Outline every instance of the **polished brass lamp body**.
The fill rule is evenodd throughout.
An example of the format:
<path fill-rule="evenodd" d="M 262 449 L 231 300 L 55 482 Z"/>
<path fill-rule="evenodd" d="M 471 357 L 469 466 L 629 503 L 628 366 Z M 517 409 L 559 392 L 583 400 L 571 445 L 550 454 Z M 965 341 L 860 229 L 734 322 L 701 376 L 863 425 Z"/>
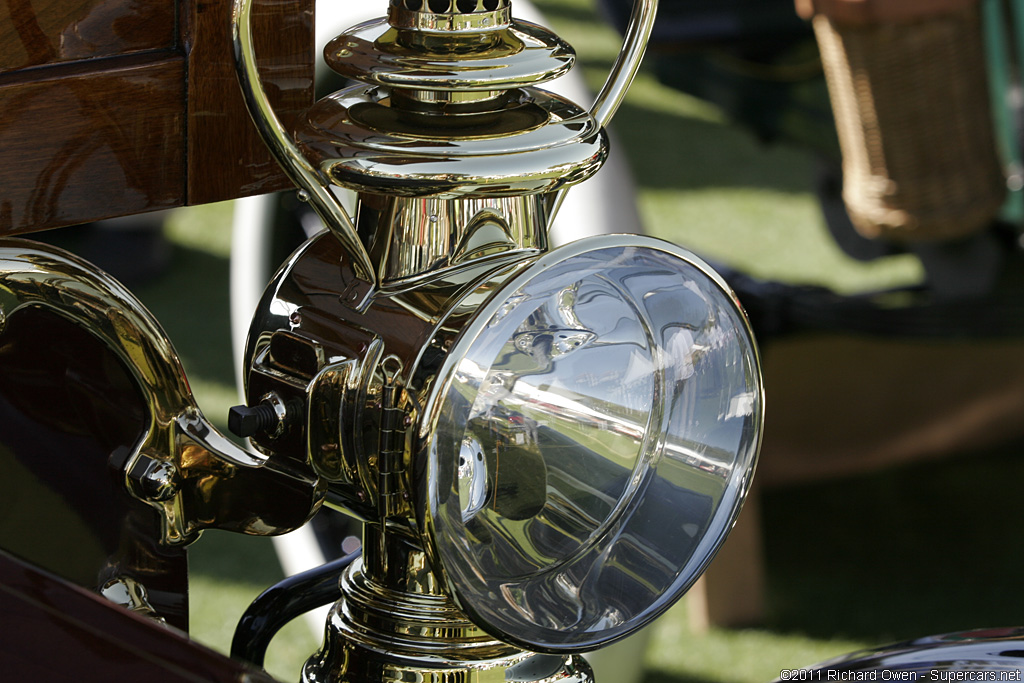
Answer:
<path fill-rule="evenodd" d="M 335 291 L 322 289 L 326 280 L 344 282 L 355 277 L 340 245 L 329 233 L 306 243 L 267 292 L 252 327 L 246 356 L 251 359 L 246 390 L 251 404 L 271 395 L 290 407 L 284 430 L 276 437 L 263 432 L 252 439 L 259 448 L 280 458 L 291 452 L 307 458 L 328 486 L 330 500 L 365 519 L 362 559 L 341 578 L 342 598 L 330 612 L 324 649 L 306 664 L 304 680 L 394 680 L 414 676 L 434 680 L 530 680 L 554 678 L 576 681 L 591 680 L 586 662 L 576 657 L 538 656 L 492 637 L 471 622 L 436 572 L 421 535 L 425 521 L 416 514 L 417 501 L 423 499 L 412 468 L 423 416 L 422 394 L 434 384 L 445 354 L 482 297 L 525 265 L 521 258 L 490 259 L 420 283 L 418 287 L 378 294 L 369 305 L 358 310 Z M 461 311 L 450 304 L 468 296 Z"/>
<path fill-rule="evenodd" d="M 327 486 L 327 501 L 364 519 L 363 557 L 340 578 L 341 598 L 330 611 L 323 648 L 303 668 L 306 681 L 590 681 L 591 673 L 579 654 L 625 636 L 657 616 L 695 580 L 731 526 L 747 489 L 760 436 L 761 392 L 756 350 L 745 318 L 723 281 L 688 251 L 640 236 L 606 237 L 548 252 L 547 230 L 567 188 L 595 174 L 608 154 L 605 126 L 634 75 L 655 14 L 653 3 L 639 2 L 622 53 L 591 111 L 537 87 L 572 67 L 573 50 L 546 29 L 513 19 L 507 0 L 393 0 L 386 17 L 357 25 L 331 41 L 324 51 L 329 66 L 358 84 L 318 101 L 292 130 L 285 130 L 269 107 L 252 56 L 248 0 L 237 0 L 234 25 L 240 80 L 254 119 L 280 162 L 329 228 L 295 252 L 269 285 L 252 322 L 245 358 L 247 402 L 274 415 L 251 439 L 264 456 L 307 462 Z M 358 193 L 354 217 L 337 198 L 342 188 Z"/>

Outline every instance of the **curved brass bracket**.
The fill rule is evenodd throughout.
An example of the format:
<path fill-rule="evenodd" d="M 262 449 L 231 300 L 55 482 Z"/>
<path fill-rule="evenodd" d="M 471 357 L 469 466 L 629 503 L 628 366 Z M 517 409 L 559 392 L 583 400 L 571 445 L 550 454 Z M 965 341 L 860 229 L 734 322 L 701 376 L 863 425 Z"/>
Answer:
<path fill-rule="evenodd" d="M 129 493 L 162 512 L 164 544 L 176 545 L 192 542 L 203 528 L 217 528 L 259 535 L 281 534 L 301 526 L 319 509 L 326 487 L 306 464 L 254 455 L 228 440 L 211 425 L 198 408 L 174 348 L 157 321 L 128 290 L 100 270 L 57 248 L 18 239 L 0 239 L 0 318 L 9 325 L 19 309 L 39 306 L 87 330 L 116 355 L 133 377 L 149 411 L 148 422 L 139 440 L 111 456 L 111 465 L 123 472 Z"/>
<path fill-rule="evenodd" d="M 622 47 L 614 64 L 591 109 L 591 114 L 601 127 L 606 127 L 621 104 L 640 66 L 656 16 L 658 4 L 657 0 L 634 0 L 630 21 L 627 27 Z"/>
<path fill-rule="evenodd" d="M 264 141 L 287 176 L 300 190 L 299 196 L 310 203 L 328 228 L 341 243 L 353 262 L 353 269 L 359 278 L 376 288 L 378 282 L 370 256 L 358 236 L 352 219 L 330 189 L 331 184 L 325 175 L 305 158 L 273 111 L 260 79 L 254 54 L 251 21 L 252 0 L 235 0 L 232 14 L 232 32 L 237 74 L 247 108 Z"/>
<path fill-rule="evenodd" d="M 626 30 L 622 46 L 616 60 L 595 100 L 590 112 L 600 128 L 606 127 L 618 109 L 641 64 L 654 23 L 657 14 L 658 0 L 634 0 L 629 23 Z M 551 197 L 548 224 L 549 229 L 553 225 L 555 216 L 563 203 L 566 194 L 570 188 L 564 188 L 555 192 Z"/>

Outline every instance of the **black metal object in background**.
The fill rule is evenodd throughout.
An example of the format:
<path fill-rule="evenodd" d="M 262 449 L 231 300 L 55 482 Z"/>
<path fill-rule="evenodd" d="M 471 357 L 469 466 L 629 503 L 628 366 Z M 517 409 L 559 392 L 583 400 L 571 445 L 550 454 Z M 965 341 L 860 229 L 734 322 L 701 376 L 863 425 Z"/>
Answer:
<path fill-rule="evenodd" d="M 649 44 L 649 49 L 662 50 L 669 48 L 691 47 L 744 42 L 772 42 L 809 34 L 809 26 L 796 15 L 792 0 L 660 0 L 658 16 Z M 613 25 L 622 32 L 627 26 L 632 4 L 627 0 L 602 0 L 602 5 Z"/>

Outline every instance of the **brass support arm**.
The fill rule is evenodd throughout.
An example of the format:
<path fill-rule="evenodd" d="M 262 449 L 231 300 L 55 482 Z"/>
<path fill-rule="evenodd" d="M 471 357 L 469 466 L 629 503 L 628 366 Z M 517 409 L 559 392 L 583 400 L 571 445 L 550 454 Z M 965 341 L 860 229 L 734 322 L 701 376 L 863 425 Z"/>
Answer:
<path fill-rule="evenodd" d="M 125 287 L 92 265 L 54 247 L 16 239 L 0 240 L 0 336 L 20 309 L 41 307 L 83 328 L 101 341 L 121 362 L 135 382 L 149 413 L 143 431 L 134 444 L 128 442 L 111 454 L 111 466 L 123 474 L 128 492 L 160 511 L 163 522 L 163 542 L 173 546 L 195 540 L 203 528 L 218 528 L 256 535 L 281 534 L 303 525 L 320 507 L 326 486 L 305 462 L 254 455 L 221 435 L 204 417 L 196 403 L 175 350 L 159 323 Z"/>

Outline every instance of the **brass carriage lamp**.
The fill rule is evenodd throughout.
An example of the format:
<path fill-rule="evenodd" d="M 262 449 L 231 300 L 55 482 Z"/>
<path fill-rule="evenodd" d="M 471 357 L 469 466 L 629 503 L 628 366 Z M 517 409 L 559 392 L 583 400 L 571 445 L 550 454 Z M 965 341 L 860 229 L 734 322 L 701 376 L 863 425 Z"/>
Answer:
<path fill-rule="evenodd" d="M 597 172 L 608 151 L 604 128 L 637 68 L 653 20 L 654 4 L 639 2 L 619 60 L 591 112 L 536 86 L 570 69 L 573 50 L 544 28 L 512 19 L 506 0 L 392 0 L 387 17 L 355 26 L 326 46 L 327 62 L 359 83 L 316 102 L 294 131 L 285 131 L 270 108 L 256 72 L 249 32 L 249 0 L 237 0 L 234 25 L 240 78 L 253 116 L 279 161 L 330 229 L 304 244 L 278 272 L 257 309 L 246 348 L 246 399 L 270 416 L 251 437 L 266 456 L 305 459 L 328 485 L 328 501 L 364 519 L 364 557 L 341 577 L 342 598 L 331 610 L 323 649 L 306 663 L 303 680 L 591 680 L 577 654 L 623 637 L 659 615 L 697 579 L 734 523 L 750 482 L 761 433 L 763 400 L 757 351 L 745 316 L 725 282 L 693 254 L 661 241 L 634 235 L 594 237 L 549 252 L 545 233 L 565 189 Z M 358 191 L 354 220 L 335 197 L 339 186 Z"/>

